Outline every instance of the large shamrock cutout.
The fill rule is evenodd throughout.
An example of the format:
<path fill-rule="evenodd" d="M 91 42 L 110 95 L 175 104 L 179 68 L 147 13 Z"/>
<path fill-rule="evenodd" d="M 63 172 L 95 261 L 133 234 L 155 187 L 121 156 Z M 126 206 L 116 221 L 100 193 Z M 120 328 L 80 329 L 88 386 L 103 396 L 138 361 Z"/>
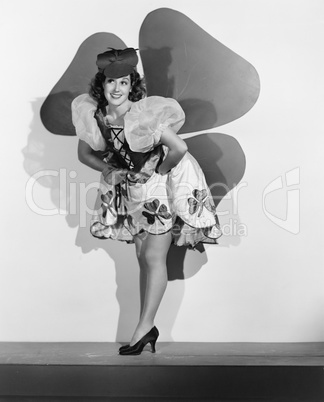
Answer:
<path fill-rule="evenodd" d="M 179 101 L 186 114 L 186 122 L 180 132 L 194 132 L 219 126 L 239 118 L 253 106 L 258 98 L 260 87 L 258 74 L 253 66 L 207 33 L 182 13 L 165 8 L 152 11 L 142 23 L 139 38 L 139 47 L 149 95 L 157 95 L 171 97 Z M 88 84 L 96 72 L 96 55 L 109 47 L 120 48 L 126 47 L 125 43 L 115 35 L 110 33 L 98 33 L 89 37 L 82 43 L 69 67 L 47 97 L 41 109 L 41 117 L 44 125 L 51 133 L 63 135 L 75 135 L 75 130 L 72 124 L 70 108 L 71 102 L 79 94 L 88 92 Z"/>

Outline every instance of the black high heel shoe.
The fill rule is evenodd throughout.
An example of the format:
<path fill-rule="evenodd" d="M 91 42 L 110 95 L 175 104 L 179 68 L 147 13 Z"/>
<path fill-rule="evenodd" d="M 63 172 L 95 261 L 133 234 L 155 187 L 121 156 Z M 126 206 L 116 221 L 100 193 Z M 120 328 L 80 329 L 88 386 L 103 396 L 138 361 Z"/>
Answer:
<path fill-rule="evenodd" d="M 141 354 L 146 344 L 150 343 L 151 345 L 151 349 L 152 353 L 156 352 L 155 346 L 159 333 L 158 329 L 154 326 L 149 332 L 140 339 L 137 343 L 132 346 L 129 345 L 127 348 L 125 344 L 125 346 L 120 348 L 119 353 L 121 355 L 137 355 Z"/>

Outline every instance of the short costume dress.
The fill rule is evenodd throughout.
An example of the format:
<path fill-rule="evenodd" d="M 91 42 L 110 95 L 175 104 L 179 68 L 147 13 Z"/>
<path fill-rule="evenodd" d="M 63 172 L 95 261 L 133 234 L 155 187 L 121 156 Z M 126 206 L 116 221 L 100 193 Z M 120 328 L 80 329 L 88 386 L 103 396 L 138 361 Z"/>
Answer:
<path fill-rule="evenodd" d="M 98 191 L 98 195 L 90 225 L 90 233 L 97 238 L 121 240 L 132 244 L 134 236 L 142 232 L 158 235 L 171 231 L 173 243 L 178 246 L 186 246 L 193 248 L 199 243 L 217 243 L 217 238 L 222 236 L 212 196 L 203 172 L 195 158 L 187 151 L 180 162 L 165 175 L 157 174 L 157 167 L 162 163 L 169 149 L 160 142 L 161 136 L 166 127 L 170 127 L 176 133 L 184 123 L 185 115 L 181 107 L 175 99 L 156 96 L 147 97 L 134 103 L 124 117 L 124 126 L 111 125 L 106 118 L 106 109 L 99 109 L 96 102 L 87 94 L 82 94 L 72 101 L 72 120 L 79 138 L 89 144 L 94 151 L 100 151 L 109 171 L 122 168 L 130 170 L 128 174 L 119 184 L 106 184 L 102 174 Z"/>

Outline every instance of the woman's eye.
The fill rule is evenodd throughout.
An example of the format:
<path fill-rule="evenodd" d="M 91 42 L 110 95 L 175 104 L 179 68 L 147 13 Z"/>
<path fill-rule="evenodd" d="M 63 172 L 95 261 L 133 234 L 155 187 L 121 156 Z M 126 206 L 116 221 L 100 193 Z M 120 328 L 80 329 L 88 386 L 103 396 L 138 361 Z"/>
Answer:
<path fill-rule="evenodd" d="M 115 81 L 113 79 L 110 79 L 109 78 L 108 83 L 111 83 Z"/>

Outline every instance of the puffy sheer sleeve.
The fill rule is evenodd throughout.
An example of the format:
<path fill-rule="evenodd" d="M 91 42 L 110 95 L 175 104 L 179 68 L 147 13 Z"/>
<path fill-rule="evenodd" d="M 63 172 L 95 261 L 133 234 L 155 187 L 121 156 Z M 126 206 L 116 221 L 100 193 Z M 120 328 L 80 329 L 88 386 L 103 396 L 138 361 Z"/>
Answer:
<path fill-rule="evenodd" d="M 92 149 L 96 151 L 100 150 L 102 151 L 106 149 L 106 145 L 96 121 L 94 114 L 96 110 L 97 106 L 95 101 L 87 94 L 82 94 L 73 100 L 71 105 L 72 113 L 72 122 L 75 127 L 77 136 L 82 140 L 88 143 Z"/>
<path fill-rule="evenodd" d="M 124 119 L 125 123 L 124 130 L 126 138 L 131 150 L 135 152 L 147 152 L 153 149 L 159 142 L 162 134 L 166 127 L 170 127 L 175 132 L 179 131 L 185 120 L 185 114 L 178 102 L 171 98 L 167 98 L 156 96 L 145 98 L 133 104 L 130 111 L 126 114 Z"/>

